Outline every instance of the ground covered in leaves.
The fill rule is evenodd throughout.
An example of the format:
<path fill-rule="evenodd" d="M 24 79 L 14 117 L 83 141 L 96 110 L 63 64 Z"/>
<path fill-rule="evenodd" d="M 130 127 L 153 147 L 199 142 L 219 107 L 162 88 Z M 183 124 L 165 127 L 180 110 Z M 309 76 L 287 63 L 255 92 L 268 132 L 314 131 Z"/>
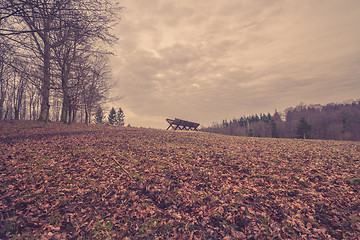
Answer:
<path fill-rule="evenodd" d="M 87 126 L 75 124 L 69 126 L 60 123 L 14 122 L 0 122 L 0 238 L 7 239 L 184 239 L 358 239 L 360 235 L 360 142 L 275 139 L 234 137 L 197 132 L 183 132 L 93 125 Z"/>

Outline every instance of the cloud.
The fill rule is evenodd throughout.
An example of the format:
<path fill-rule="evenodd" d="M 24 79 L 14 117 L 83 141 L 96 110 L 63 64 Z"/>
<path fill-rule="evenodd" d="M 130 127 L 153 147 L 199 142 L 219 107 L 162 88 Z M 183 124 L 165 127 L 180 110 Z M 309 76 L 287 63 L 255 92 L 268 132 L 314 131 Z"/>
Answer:
<path fill-rule="evenodd" d="M 123 20 L 116 30 L 120 39 L 112 62 L 114 77 L 119 81 L 118 88 L 113 92 L 126 97 L 118 103 L 131 113 L 128 120 L 146 126 L 165 128 L 165 117 L 179 117 L 207 124 L 216 121 L 248 114 L 278 110 L 303 102 L 308 103 L 325 103 L 359 97 L 360 83 L 360 71 L 358 67 L 360 62 L 360 34 L 357 29 L 360 18 L 360 3 L 356 0 L 298 1 L 278 0 L 264 0 L 244 1 L 232 0 L 224 1 L 206 0 L 192 1 L 158 0 L 154 1 L 140 0 L 133 1 L 123 0 L 127 9 L 124 13 Z"/>

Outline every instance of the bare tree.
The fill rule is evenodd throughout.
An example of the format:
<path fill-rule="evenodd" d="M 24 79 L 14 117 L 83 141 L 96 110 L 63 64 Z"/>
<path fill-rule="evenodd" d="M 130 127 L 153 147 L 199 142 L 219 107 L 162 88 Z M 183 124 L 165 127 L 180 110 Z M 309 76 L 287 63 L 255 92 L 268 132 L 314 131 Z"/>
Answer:
<path fill-rule="evenodd" d="M 42 97 L 41 112 L 39 118 L 42 121 L 49 121 L 49 111 L 50 103 L 49 105 L 50 87 L 50 75 L 51 43 L 51 36 L 56 29 L 57 20 L 59 16 L 58 14 L 61 8 L 65 7 L 65 6 L 68 1 L 54 1 L 42 0 L 38 1 L 22 0 L 8 0 L 9 11 L 15 13 L 14 16 L 18 22 L 18 25 L 22 32 L 28 32 L 31 38 L 27 38 L 33 43 L 34 49 L 30 49 L 39 57 L 40 57 L 43 63 L 42 67 L 41 92 Z M 25 45 L 25 39 L 20 39 L 25 46 L 29 46 L 31 44 Z"/>
<path fill-rule="evenodd" d="M 4 39 L 0 38 L 0 119 L 1 121 L 4 117 L 4 105 L 9 93 L 10 83 L 12 75 L 12 72 L 11 63 L 13 60 L 13 51 L 14 53 L 12 46 L 7 43 Z"/>
<path fill-rule="evenodd" d="M 90 69 L 88 81 L 83 83 L 83 102 L 85 107 L 86 117 L 85 121 L 88 125 L 90 122 L 91 116 L 96 107 L 104 100 L 106 101 L 108 98 L 107 96 L 109 91 L 113 84 L 110 81 L 111 77 L 110 76 L 110 69 L 108 65 L 108 58 L 104 56 L 99 56 L 93 59 L 92 68 Z"/>
<path fill-rule="evenodd" d="M 0 120 L 4 119 L 3 118 L 4 105 L 7 94 L 9 82 L 9 78 L 8 69 L 3 59 L 4 55 L 0 53 Z"/>
<path fill-rule="evenodd" d="M 17 77 L 14 77 L 14 87 L 13 102 L 14 114 L 14 118 L 15 120 L 19 120 L 20 118 L 20 113 L 22 106 L 25 94 L 26 82 L 25 78 L 21 75 Z"/>
<path fill-rule="evenodd" d="M 39 118 L 40 121 L 49 121 L 50 95 L 50 90 L 56 87 L 52 84 L 55 82 L 53 73 L 55 68 L 52 61 L 56 52 L 61 53 L 68 52 L 63 59 L 57 58 L 59 61 L 61 80 L 62 81 L 65 105 L 72 105 L 69 103 L 68 84 L 71 72 L 71 67 L 74 57 L 78 55 L 79 45 L 85 46 L 83 42 L 87 45 L 95 45 L 99 42 L 104 42 L 110 44 L 117 39 L 110 32 L 113 25 L 119 21 L 118 13 L 123 9 L 111 1 L 105 0 L 39 0 L 35 1 L 31 0 L 1 0 L 0 31 L 1 38 L 21 46 L 21 54 L 26 58 L 31 55 L 40 60 L 41 75 L 34 78 L 40 80 L 39 89 L 41 97 L 41 108 Z"/>

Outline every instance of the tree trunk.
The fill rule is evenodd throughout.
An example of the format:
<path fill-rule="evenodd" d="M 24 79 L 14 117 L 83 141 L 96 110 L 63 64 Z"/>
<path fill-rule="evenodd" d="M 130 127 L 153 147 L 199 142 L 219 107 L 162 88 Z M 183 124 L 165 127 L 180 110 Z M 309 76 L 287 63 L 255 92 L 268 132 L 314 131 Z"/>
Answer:
<path fill-rule="evenodd" d="M 44 44 L 44 53 L 43 59 L 44 57 L 43 75 L 41 92 L 42 98 L 41 108 L 40 112 L 39 121 L 49 122 L 49 112 L 50 106 L 49 102 L 50 92 L 50 46 L 48 34 L 46 31 L 43 38 Z M 47 23 L 45 28 L 49 28 L 49 24 Z"/>
<path fill-rule="evenodd" d="M 3 91 L 3 86 L 1 82 L 1 87 L 0 92 L 1 90 L 0 105 L 0 120 L 3 120 L 3 115 L 4 117 L 3 111 L 4 111 L 5 95 L 5 91 Z"/>
<path fill-rule="evenodd" d="M 29 120 L 32 120 L 32 105 L 33 97 L 29 95 Z"/>
<path fill-rule="evenodd" d="M 89 125 L 90 123 L 90 117 L 87 104 L 85 104 L 85 121 L 86 125 Z"/>
<path fill-rule="evenodd" d="M 3 120 L 3 109 L 4 103 L 5 97 L 4 99 L 3 95 L 1 95 L 0 102 L 0 120 Z"/>
<path fill-rule="evenodd" d="M 72 113 L 71 104 L 69 104 L 68 109 L 68 122 L 67 122 L 70 126 L 71 122 L 71 115 Z"/>
<path fill-rule="evenodd" d="M 4 118 L 4 120 L 6 120 L 8 115 L 9 109 L 7 107 L 6 112 Z"/>
<path fill-rule="evenodd" d="M 4 82 L 2 81 L 4 81 L 3 76 L 4 68 L 4 64 L 2 60 L 0 63 L 1 64 L 0 75 L 0 120 L 4 119 L 3 118 L 3 108 L 5 100 Z"/>
<path fill-rule="evenodd" d="M 61 119 L 60 121 L 64 123 L 68 122 L 67 121 L 67 109 L 68 111 L 67 100 L 65 96 L 64 95 L 63 101 L 61 113 Z"/>
<path fill-rule="evenodd" d="M 19 113 L 20 113 L 19 109 L 15 109 L 14 114 L 14 118 L 15 120 L 19 120 Z"/>
<path fill-rule="evenodd" d="M 18 94 L 14 95 L 14 119 L 16 120 L 20 120 L 21 110 L 22 105 L 23 97 L 24 88 L 23 83 L 19 83 L 17 93 Z"/>
<path fill-rule="evenodd" d="M 34 101 L 33 104 L 33 120 L 35 121 L 37 113 L 36 108 L 38 105 L 38 99 Z"/>
<path fill-rule="evenodd" d="M 74 107 L 73 112 L 72 116 L 73 114 L 72 118 L 72 122 L 76 122 L 76 115 L 77 111 Z"/>
<path fill-rule="evenodd" d="M 27 105 L 26 100 L 26 93 L 24 93 L 23 96 L 23 101 L 22 105 L 23 107 L 22 112 L 20 118 L 24 120 L 26 120 L 26 103 Z"/>

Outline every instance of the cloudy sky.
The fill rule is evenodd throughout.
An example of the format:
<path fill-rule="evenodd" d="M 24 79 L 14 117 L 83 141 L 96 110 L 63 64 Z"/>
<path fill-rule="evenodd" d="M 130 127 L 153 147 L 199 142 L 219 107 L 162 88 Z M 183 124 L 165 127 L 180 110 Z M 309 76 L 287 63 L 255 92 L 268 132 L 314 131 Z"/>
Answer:
<path fill-rule="evenodd" d="M 179 118 L 200 123 L 204 126 L 227 119 L 258 113 L 273 113 L 301 103 L 308 104 L 323 104 L 360 98 L 360 0 L 178 0 L 121 0 L 121 5 L 127 9 L 121 14 L 122 20 L 115 30 L 120 40 L 115 48 L 116 55 L 112 59 L 113 75 L 118 84 L 112 94 L 122 96 L 121 101 L 111 104 L 122 107 L 126 116 L 125 121 L 133 126 L 160 128 L 167 128 L 166 118 Z"/>

